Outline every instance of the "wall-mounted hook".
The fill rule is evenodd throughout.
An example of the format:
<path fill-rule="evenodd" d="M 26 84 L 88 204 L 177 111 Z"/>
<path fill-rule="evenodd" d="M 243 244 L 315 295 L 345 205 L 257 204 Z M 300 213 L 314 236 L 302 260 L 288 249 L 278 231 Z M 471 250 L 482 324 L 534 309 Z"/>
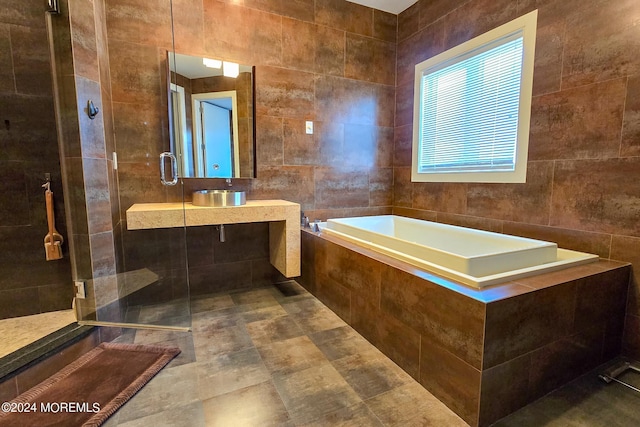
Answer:
<path fill-rule="evenodd" d="M 99 108 L 95 106 L 91 99 L 88 102 L 87 111 L 88 117 L 92 120 L 96 117 L 99 112 Z"/>

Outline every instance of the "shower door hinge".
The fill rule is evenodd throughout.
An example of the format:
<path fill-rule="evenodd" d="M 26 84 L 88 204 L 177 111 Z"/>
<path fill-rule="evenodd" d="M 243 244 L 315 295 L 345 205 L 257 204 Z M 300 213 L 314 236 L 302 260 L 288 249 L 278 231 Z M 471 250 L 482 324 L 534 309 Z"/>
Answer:
<path fill-rule="evenodd" d="M 76 292 L 75 297 L 79 299 L 85 299 L 86 297 L 86 293 L 85 282 L 83 281 L 74 281 L 75 286 L 76 288 Z"/>
<path fill-rule="evenodd" d="M 49 12 L 53 14 L 59 14 L 60 12 L 60 10 L 58 0 L 47 0 L 47 12 Z"/>

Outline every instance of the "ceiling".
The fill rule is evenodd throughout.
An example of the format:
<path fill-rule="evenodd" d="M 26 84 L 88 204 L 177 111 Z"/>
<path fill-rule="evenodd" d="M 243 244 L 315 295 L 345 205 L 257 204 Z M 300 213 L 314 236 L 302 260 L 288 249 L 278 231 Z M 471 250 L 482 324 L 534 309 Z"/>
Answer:
<path fill-rule="evenodd" d="M 419 0 L 346 0 L 349 1 L 366 6 L 377 9 L 395 14 L 398 14 L 406 9 L 418 1 Z"/>

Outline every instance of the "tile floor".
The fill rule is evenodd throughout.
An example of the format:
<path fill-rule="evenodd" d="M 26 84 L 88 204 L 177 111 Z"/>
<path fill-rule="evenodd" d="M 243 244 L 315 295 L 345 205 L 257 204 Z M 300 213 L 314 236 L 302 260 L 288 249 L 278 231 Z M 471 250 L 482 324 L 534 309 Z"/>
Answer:
<path fill-rule="evenodd" d="M 613 383 L 607 384 L 598 378 L 598 374 L 602 372 L 604 368 L 598 368 L 494 424 L 494 427 L 610 427 L 631 427 L 640 426 L 640 394 L 619 384 Z M 640 374 L 628 372 L 618 378 L 638 388 L 640 387 Z"/>
<path fill-rule="evenodd" d="M 178 346 L 183 352 L 106 422 L 105 427 L 169 426 L 176 427 L 219 426 L 429 426 L 447 427 L 467 426 L 462 420 L 295 282 L 248 291 L 202 297 L 192 301 L 193 329 L 192 333 L 149 330 L 126 330 L 117 341 Z M 495 427 L 582 426 L 624 427 L 640 425 L 640 395 L 617 384 L 605 384 L 592 372 L 498 422 Z M 153 318 L 155 313 L 172 313 L 169 305 L 132 311 L 141 318 Z M 640 375 L 629 373 L 626 378 L 640 386 Z"/>
<path fill-rule="evenodd" d="M 191 333 L 150 330 L 126 330 L 117 341 L 178 346 L 183 352 L 105 423 L 105 427 L 166 426 L 401 426 L 467 426 L 461 419 L 354 331 L 332 312 L 293 281 L 282 285 L 255 290 L 198 298 L 192 302 L 193 320 Z M 142 308 L 139 316 L 149 316 L 149 308 Z M 158 307 L 166 312 L 167 307 Z"/>
<path fill-rule="evenodd" d="M 54 332 L 63 327 L 75 322 L 76 320 L 73 310 L 68 310 L 56 311 L 27 316 L 18 317 L 0 320 L 0 353 L 0 357 L 5 356 Z"/>

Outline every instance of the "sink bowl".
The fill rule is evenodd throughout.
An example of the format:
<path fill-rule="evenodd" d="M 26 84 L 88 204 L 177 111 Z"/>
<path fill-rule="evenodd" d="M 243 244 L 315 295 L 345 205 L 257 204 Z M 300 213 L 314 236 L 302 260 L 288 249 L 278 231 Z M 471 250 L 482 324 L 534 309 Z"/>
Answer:
<path fill-rule="evenodd" d="M 192 202 L 194 206 L 213 207 L 224 207 L 246 205 L 246 194 L 244 191 L 222 190 L 201 190 L 193 192 L 193 198 Z"/>

